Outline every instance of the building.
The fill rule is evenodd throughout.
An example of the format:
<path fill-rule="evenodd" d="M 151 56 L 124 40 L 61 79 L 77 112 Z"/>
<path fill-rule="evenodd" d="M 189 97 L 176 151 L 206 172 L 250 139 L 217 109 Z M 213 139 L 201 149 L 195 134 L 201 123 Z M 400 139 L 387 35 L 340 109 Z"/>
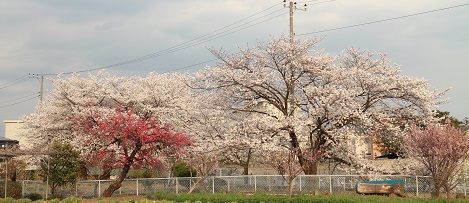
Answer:
<path fill-rule="evenodd" d="M 6 139 L 15 140 L 19 142 L 19 146 L 23 149 L 31 147 L 30 146 L 30 145 L 27 138 L 23 136 L 21 136 L 21 132 L 23 131 L 22 127 L 24 123 L 23 121 L 19 120 L 4 120 L 5 128 L 5 137 Z"/>

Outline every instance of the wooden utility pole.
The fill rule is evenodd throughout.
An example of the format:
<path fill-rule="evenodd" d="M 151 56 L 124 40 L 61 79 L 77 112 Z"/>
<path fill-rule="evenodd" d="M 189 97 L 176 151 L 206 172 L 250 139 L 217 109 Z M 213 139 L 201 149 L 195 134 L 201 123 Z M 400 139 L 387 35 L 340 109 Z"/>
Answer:
<path fill-rule="evenodd" d="M 41 75 L 40 82 L 40 108 L 42 108 L 43 96 L 43 89 L 44 77 L 45 76 Z"/>
<path fill-rule="evenodd" d="M 289 8 L 289 18 L 290 24 L 289 22 L 290 32 L 290 42 L 293 46 L 294 40 L 293 21 L 294 10 L 301 10 L 306 11 L 306 5 L 307 7 L 306 3 L 303 8 L 299 8 L 296 6 L 296 2 L 290 1 L 288 6 L 285 4 L 284 4 L 284 8 L 285 7 Z M 286 0 L 283 2 L 286 3 Z"/>
<path fill-rule="evenodd" d="M 293 8 L 294 2 L 290 1 L 289 4 L 289 17 L 290 25 L 289 23 L 290 31 L 290 44 L 294 45 L 293 44 L 293 39 L 294 35 L 293 28 Z"/>

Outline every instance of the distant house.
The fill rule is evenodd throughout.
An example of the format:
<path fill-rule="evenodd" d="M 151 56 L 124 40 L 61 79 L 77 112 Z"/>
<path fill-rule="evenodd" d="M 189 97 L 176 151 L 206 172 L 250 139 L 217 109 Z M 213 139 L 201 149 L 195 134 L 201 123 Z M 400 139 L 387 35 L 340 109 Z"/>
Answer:
<path fill-rule="evenodd" d="M 0 137 L 0 150 L 10 149 L 13 148 L 17 148 L 18 146 L 19 141 L 10 139 L 4 137 Z M 4 161 L 4 158 L 5 154 L 0 154 L 0 163 Z"/>

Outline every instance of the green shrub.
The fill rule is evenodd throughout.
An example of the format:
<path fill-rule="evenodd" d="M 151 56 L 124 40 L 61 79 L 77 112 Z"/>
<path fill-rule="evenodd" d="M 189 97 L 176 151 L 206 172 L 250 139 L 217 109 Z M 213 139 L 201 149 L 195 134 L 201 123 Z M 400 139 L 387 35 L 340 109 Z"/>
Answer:
<path fill-rule="evenodd" d="M 10 198 L 18 199 L 22 198 L 22 187 L 20 183 L 11 181 L 8 181 L 7 190 L 7 197 L 12 197 Z M 0 193 L 1 197 L 4 197 L 5 186 L 5 182 L 4 181 L 0 181 Z"/>
<path fill-rule="evenodd" d="M 62 203 L 82 203 L 82 200 L 76 197 L 68 197 L 60 201 Z"/>
<path fill-rule="evenodd" d="M 59 200 L 60 201 L 64 199 L 65 197 L 61 195 L 57 194 L 52 195 L 48 196 L 48 200 Z"/>
<path fill-rule="evenodd" d="M 21 199 L 15 200 L 15 203 L 29 203 L 32 201 L 30 199 L 25 198 Z"/>
<path fill-rule="evenodd" d="M 175 163 L 173 168 L 172 171 L 174 177 L 194 177 L 197 175 L 196 170 L 189 166 L 187 163 L 183 162 L 178 162 L 176 163 Z"/>
<path fill-rule="evenodd" d="M 6 197 L 8 198 L 0 199 L 0 203 L 15 203 L 16 201 L 16 200 L 10 197 Z"/>
<path fill-rule="evenodd" d="M 37 193 L 32 193 L 25 195 L 25 198 L 32 200 L 30 201 L 34 201 L 38 200 L 43 199 L 42 195 Z"/>
<path fill-rule="evenodd" d="M 183 162 L 178 162 L 176 163 L 175 163 L 172 169 L 173 176 L 176 177 L 195 177 L 196 175 L 196 170 L 189 166 L 187 163 Z M 178 179 L 179 184 L 187 188 L 190 188 L 190 178 L 180 178 L 182 179 Z"/>

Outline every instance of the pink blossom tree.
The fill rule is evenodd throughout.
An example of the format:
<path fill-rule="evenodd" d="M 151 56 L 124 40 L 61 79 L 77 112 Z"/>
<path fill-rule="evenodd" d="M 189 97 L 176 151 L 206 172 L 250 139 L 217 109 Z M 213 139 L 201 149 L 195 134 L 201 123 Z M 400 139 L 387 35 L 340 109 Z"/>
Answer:
<path fill-rule="evenodd" d="M 117 179 L 104 191 L 103 196 L 108 197 L 112 195 L 114 191 L 120 188 L 122 183 L 130 169 L 137 166 L 158 167 L 162 164 L 162 157 L 169 155 L 173 156 L 182 153 L 184 148 L 190 144 L 189 138 L 181 132 L 177 132 L 168 124 L 163 124 L 154 117 L 144 118 L 137 116 L 130 110 L 124 112 L 117 106 L 114 111 L 108 112 L 99 111 L 92 108 L 86 110 L 84 115 L 79 117 L 74 118 L 77 125 L 75 129 L 84 133 L 87 137 L 85 142 L 90 149 L 82 152 L 82 159 L 87 161 L 90 165 L 96 165 L 106 167 L 110 166 L 121 169 L 121 171 Z"/>
<path fill-rule="evenodd" d="M 456 128 L 449 123 L 444 125 L 438 124 L 434 124 L 424 127 L 420 127 L 414 126 L 406 139 L 406 143 L 409 154 L 420 162 L 432 177 L 436 197 L 440 197 L 440 189 L 443 188 L 449 198 L 450 191 L 462 180 L 462 175 L 465 175 L 464 170 L 465 162 L 468 157 L 469 147 L 469 137 L 462 132 L 461 130 Z"/>

